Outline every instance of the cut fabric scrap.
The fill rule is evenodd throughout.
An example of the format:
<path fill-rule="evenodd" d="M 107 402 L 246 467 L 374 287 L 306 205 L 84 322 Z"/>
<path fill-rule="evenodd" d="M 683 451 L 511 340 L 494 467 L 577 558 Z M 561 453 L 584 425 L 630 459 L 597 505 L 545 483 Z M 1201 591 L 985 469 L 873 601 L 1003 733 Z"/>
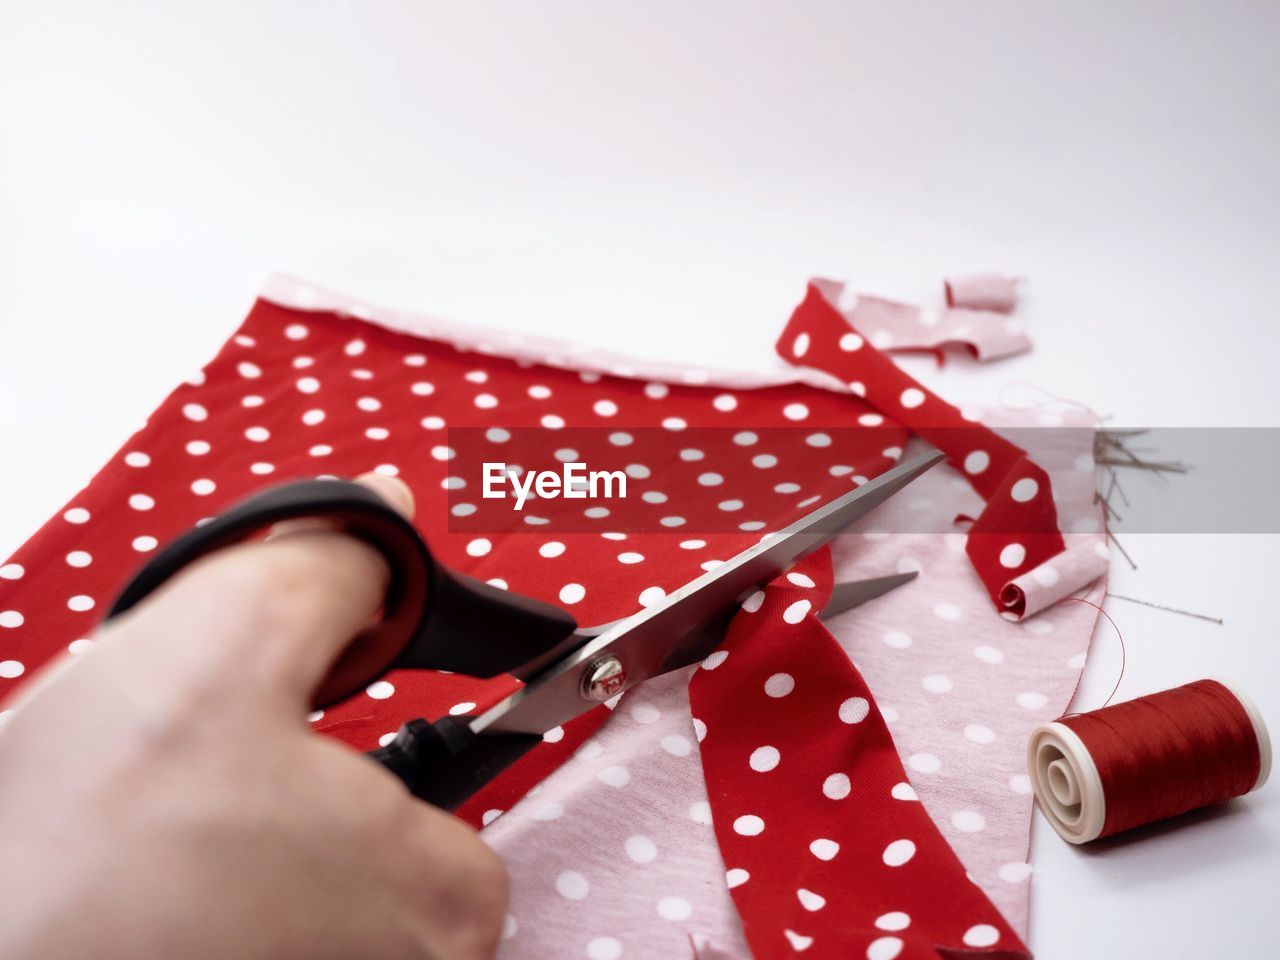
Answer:
<path fill-rule="evenodd" d="M 947 306 L 1009 314 L 1016 308 L 1018 279 L 997 273 L 989 272 L 953 276 L 943 279 Z"/>
<path fill-rule="evenodd" d="M 885 351 L 930 351 L 942 362 L 944 347 L 961 345 L 983 363 L 1027 352 L 1033 346 L 1021 322 L 1003 310 L 977 306 L 982 302 L 1005 303 L 994 290 L 962 288 L 962 296 L 974 296 L 974 301 L 963 300 L 952 305 L 920 306 L 855 292 L 841 281 L 817 278 L 810 283 L 857 330 L 879 349 Z"/>
<path fill-rule="evenodd" d="M 1067 596 L 1086 587 L 1107 573 L 1109 566 L 1109 553 L 1104 542 L 1095 542 L 1087 544 L 1078 544 L 1010 581 L 1001 590 L 1000 599 L 1007 612 L 1018 619 L 1033 616 Z"/>
<path fill-rule="evenodd" d="M 695 716 L 737 718 L 734 723 L 709 726 L 701 747 L 712 818 L 731 889 L 755 960 L 783 960 L 803 951 L 808 958 L 894 957 L 937 960 L 939 944 L 970 950 L 997 947 L 1013 956 L 1029 956 L 1011 928 L 975 883 L 917 799 L 873 696 L 847 656 L 817 618 L 832 589 L 831 552 L 825 547 L 746 600 L 731 624 L 725 644 L 695 673 L 688 690 Z"/>
<path fill-rule="evenodd" d="M 796 308 L 775 347 L 780 356 L 792 363 L 814 366 L 837 377 L 886 416 L 904 424 L 940 449 L 988 504 L 970 530 L 966 550 L 998 611 L 1005 609 L 1000 596 L 1011 572 L 1027 572 L 1064 550 L 1048 475 L 1028 458 L 1024 450 L 983 425 L 967 421 L 962 412 L 933 393 L 900 368 L 889 356 L 874 346 L 835 309 L 816 286 L 810 285 L 803 301 Z"/>

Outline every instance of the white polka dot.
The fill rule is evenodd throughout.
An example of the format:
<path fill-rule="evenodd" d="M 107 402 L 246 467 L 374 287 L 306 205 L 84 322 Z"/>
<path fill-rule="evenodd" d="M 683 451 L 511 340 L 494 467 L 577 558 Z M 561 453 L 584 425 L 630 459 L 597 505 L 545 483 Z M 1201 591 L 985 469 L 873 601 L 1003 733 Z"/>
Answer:
<path fill-rule="evenodd" d="M 710 806 L 707 801 L 697 801 L 690 806 L 688 813 L 691 820 L 701 825 L 710 825 L 712 821 Z"/>
<path fill-rule="evenodd" d="M 672 896 L 667 896 L 659 900 L 657 906 L 657 912 L 664 919 L 674 922 L 686 920 L 692 913 L 692 908 L 689 902 L 683 898 Z"/>
<path fill-rule="evenodd" d="M 913 642 L 912 637 L 904 632 L 900 631 L 889 631 L 883 635 L 882 640 L 885 644 L 896 649 L 905 649 L 911 646 Z"/>
<path fill-rule="evenodd" d="M 250 466 L 250 471 L 256 475 L 267 475 L 272 473 L 275 469 L 274 464 L 263 462 L 256 462 Z"/>
<path fill-rule="evenodd" d="M 904 943 L 900 938 L 892 936 L 884 936 L 872 941 L 868 947 L 866 954 L 867 960 L 895 960 L 901 953 Z"/>
<path fill-rule="evenodd" d="M 636 722 L 647 725 L 652 724 L 660 720 L 662 715 L 660 710 L 655 706 L 646 702 L 637 702 L 630 705 L 629 712 L 631 716 Z"/>
<path fill-rule="evenodd" d="M 421 424 L 425 429 L 434 430 L 442 429 L 446 423 L 440 416 L 429 416 L 421 419 Z"/>
<path fill-rule="evenodd" d="M 765 827 L 763 819 L 755 815 L 745 815 L 737 817 L 733 824 L 733 828 L 736 833 L 743 836 L 756 836 L 762 833 Z"/>
<path fill-rule="evenodd" d="M 618 408 L 616 403 L 607 399 L 603 399 L 596 402 L 593 406 L 593 410 L 598 416 L 607 417 L 611 417 L 617 414 Z"/>
<path fill-rule="evenodd" d="M 730 412 L 736 409 L 738 405 L 737 398 L 730 394 L 720 394 L 713 399 L 713 405 L 716 410 L 723 412 Z"/>
<path fill-rule="evenodd" d="M 89 651 L 93 645 L 93 640 L 86 638 L 80 638 L 71 642 L 68 646 L 68 651 L 74 655 L 79 656 Z"/>
<path fill-rule="evenodd" d="M 260 426 L 253 426 L 245 430 L 245 437 L 251 441 L 259 443 L 264 442 L 270 438 L 270 433 L 267 428 Z"/>
<path fill-rule="evenodd" d="M 795 358 L 802 358 L 807 352 L 810 346 L 810 335 L 806 332 L 802 332 L 794 339 L 792 348 Z"/>
<path fill-rule="evenodd" d="M 77 550 L 67 554 L 65 559 L 67 564 L 76 568 L 83 568 L 89 566 L 92 562 L 92 556 L 87 551 Z"/>
<path fill-rule="evenodd" d="M 644 561 L 644 555 L 634 552 L 625 552 L 618 555 L 617 560 L 624 564 L 636 564 Z"/>
<path fill-rule="evenodd" d="M 1047 704 L 1048 700 L 1047 696 L 1038 692 L 1022 692 L 1017 695 L 1016 700 L 1017 704 L 1021 707 L 1028 710 L 1041 709 Z"/>
<path fill-rule="evenodd" d="M 15 629 L 22 626 L 25 621 L 25 617 L 21 612 L 14 610 L 9 610 L 5 611 L 0 611 L 0 627 L 11 629 Z"/>
<path fill-rule="evenodd" d="M 673 756 L 682 757 L 687 756 L 693 751 L 693 744 L 684 736 L 677 734 L 669 734 L 661 738 L 660 745 L 665 752 Z"/>
<path fill-rule="evenodd" d="M 666 592 L 663 588 L 656 586 L 651 586 L 642 591 L 639 596 L 638 601 L 642 607 L 648 607 L 660 602 L 665 598 Z"/>
<path fill-rule="evenodd" d="M 783 932 L 790 945 L 795 952 L 802 952 L 810 947 L 814 941 L 814 937 L 803 935 L 789 929 L 784 928 Z"/>
<path fill-rule="evenodd" d="M 1038 491 L 1038 484 L 1036 480 L 1031 478 L 1022 478 L 1014 483 L 1010 492 L 1012 499 L 1018 502 L 1027 502 L 1034 498 Z"/>
<path fill-rule="evenodd" d="M 677 417 L 669 417 L 662 420 L 661 425 L 664 429 L 672 431 L 682 431 L 687 427 L 687 423 L 684 419 Z"/>
<path fill-rule="evenodd" d="M 755 749 L 749 757 L 749 765 L 755 772 L 769 772 L 776 768 L 780 760 L 780 753 L 774 746 L 762 746 Z"/>
<path fill-rule="evenodd" d="M 150 457 L 144 453 L 136 451 L 131 451 L 125 455 L 124 461 L 128 466 L 136 468 L 144 468 L 150 465 L 151 461 Z"/>
<path fill-rule="evenodd" d="M 288 339 L 296 341 L 306 338 L 309 332 L 307 327 L 301 324 L 296 323 L 286 326 L 284 333 Z"/>
<path fill-rule="evenodd" d="M 707 733 L 707 727 L 704 721 L 697 718 L 692 718 L 692 723 L 698 742 L 702 742 L 705 738 Z"/>
<path fill-rule="evenodd" d="M 976 657 L 982 661 L 989 664 L 996 664 L 1001 663 L 1004 659 L 1004 654 L 998 649 L 989 645 L 980 645 L 974 648 L 973 652 Z"/>
<path fill-rule="evenodd" d="M 759 440 L 758 435 L 751 431 L 742 431 L 735 434 L 732 441 L 737 445 L 742 446 L 748 446 L 753 445 Z"/>
<path fill-rule="evenodd" d="M 783 409 L 783 415 L 788 419 L 794 421 L 803 420 L 809 416 L 809 409 L 804 403 L 789 403 Z"/>
<path fill-rule="evenodd" d="M 809 846 L 811 853 L 817 858 L 824 861 L 831 861 L 838 853 L 840 848 L 838 842 L 825 838 L 821 838 L 813 840 Z"/>
<path fill-rule="evenodd" d="M 130 496 L 128 503 L 131 508 L 138 511 L 146 511 L 152 509 L 155 505 L 154 499 L 145 494 L 135 494 Z"/>
<path fill-rule="evenodd" d="M 962 810 L 955 813 L 952 817 L 952 823 L 958 830 L 968 833 L 982 832 L 986 825 L 985 819 L 979 812 L 971 810 Z"/>
<path fill-rule="evenodd" d="M 566 548 L 564 543 L 557 541 L 549 541 L 540 545 L 538 553 L 545 558 L 553 558 L 558 557 L 565 553 Z"/>
<path fill-rule="evenodd" d="M 707 472 L 698 476 L 697 481 L 701 486 L 717 486 L 723 483 L 724 478 L 721 474 L 713 472 Z"/>
<path fill-rule="evenodd" d="M 869 713 L 869 701 L 865 698 L 857 696 L 846 699 L 841 704 L 838 711 L 839 719 L 846 724 L 856 724 L 862 722 Z"/>
<path fill-rule="evenodd" d="M 940 694 L 950 692 L 953 688 L 953 683 L 947 676 L 939 674 L 932 674 L 924 677 L 921 682 L 923 687 L 927 692 Z"/>
<path fill-rule="evenodd" d="M 908 409 L 912 409 L 920 406 L 925 401 L 925 395 L 919 388 L 911 387 L 903 391 L 900 397 L 900 402 L 902 406 Z"/>
<path fill-rule="evenodd" d="M 798 624 L 807 616 L 812 607 L 811 601 L 804 599 L 792 603 L 785 609 L 782 616 L 784 621 L 789 624 Z"/>
<path fill-rule="evenodd" d="M 1029 795 L 1032 791 L 1031 781 L 1029 775 L 1025 774 L 1015 774 L 1009 778 L 1009 787 L 1013 792 L 1024 795 Z"/>
<path fill-rule="evenodd" d="M 895 799 L 902 801 L 914 801 L 919 799 L 914 789 L 911 785 L 905 782 L 900 782 L 891 789 L 891 796 Z"/>
<path fill-rule="evenodd" d="M 993 926 L 986 924 L 979 924 L 969 928 L 962 937 L 963 941 L 966 945 L 977 948 L 992 946 L 1000 939 L 999 931 Z"/>
<path fill-rule="evenodd" d="M 396 692 L 394 687 L 391 683 L 381 680 L 373 683 L 368 686 L 365 691 L 368 696 L 374 699 L 383 700 L 390 698 Z"/>
<path fill-rule="evenodd" d="M 308 452 L 311 456 L 316 457 L 327 456 L 333 452 L 332 446 L 325 444 L 321 444 L 311 447 Z"/>
<path fill-rule="evenodd" d="M 454 704 L 449 709 L 450 716 L 462 716 L 471 713 L 476 707 L 476 703 L 468 701 Z"/>
<path fill-rule="evenodd" d="M 534 820 L 541 822 L 551 822 L 560 819 L 564 813 L 564 809 L 563 805 L 557 802 L 549 802 L 536 809 L 532 815 Z"/>
<path fill-rule="evenodd" d="M 87 509 L 80 507 L 74 507 L 67 510 L 63 515 L 64 520 L 70 523 L 78 525 L 86 523 L 90 518 L 90 514 Z"/>
<path fill-rule="evenodd" d="M 133 549 L 138 552 L 148 552 L 155 549 L 158 545 L 157 539 L 152 536 L 144 535 L 135 538 L 132 542 Z"/>
<path fill-rule="evenodd" d="M 22 578 L 25 572 L 24 568 L 21 564 L 15 563 L 8 563 L 0 567 L 0 579 L 11 580 L 18 580 Z"/>
<path fill-rule="evenodd" d="M 714 670 L 724 663 L 728 656 L 728 651 L 719 650 L 710 654 L 703 660 L 701 665 L 704 670 Z"/>
<path fill-rule="evenodd" d="M 466 551 L 469 556 L 476 557 L 481 557 L 489 554 L 492 548 L 492 544 L 490 540 L 486 538 L 478 538 L 471 541 L 467 544 Z"/>
<path fill-rule="evenodd" d="M 773 488 L 776 493 L 787 494 L 797 492 L 801 489 L 798 484 L 791 482 L 779 483 Z"/>
<path fill-rule="evenodd" d="M 1008 883 L 1018 883 L 1028 878 L 1032 873 L 1032 868 L 1030 864 L 1025 862 L 1010 862 L 1001 866 L 998 871 L 999 878 Z"/>
<path fill-rule="evenodd" d="M 613 937 L 597 937 L 587 943 L 587 960 L 620 960 L 623 954 L 622 943 Z"/>
<path fill-rule="evenodd" d="M 619 765 L 613 765 L 601 769 L 597 775 L 597 779 L 608 786 L 619 788 L 627 786 L 630 782 L 631 776 L 627 768 Z"/>
<path fill-rule="evenodd" d="M 824 795 L 830 799 L 838 800 L 846 798 L 851 791 L 851 780 L 846 774 L 837 772 L 830 775 L 823 782 L 822 791 Z"/>
<path fill-rule="evenodd" d="M 624 848 L 627 855 L 634 863 L 649 863 L 656 859 L 658 851 L 653 841 L 647 837 L 640 835 L 634 835 L 627 838 L 624 844 Z"/>
<path fill-rule="evenodd" d="M 582 900 L 588 895 L 590 887 L 586 878 L 577 871 L 567 870 L 558 874 L 555 881 L 555 889 L 562 897 L 572 900 Z"/>
<path fill-rule="evenodd" d="M 995 734 L 993 730 L 986 726 L 978 724 L 970 724 L 965 726 L 964 731 L 964 736 L 972 742 L 979 744 L 989 744 L 995 740 Z"/>
<path fill-rule="evenodd" d="M 879 414 L 869 413 L 858 416 L 858 423 L 863 426 L 872 427 L 881 426 L 884 422 L 884 417 Z"/>
<path fill-rule="evenodd" d="M 25 665 L 19 661 L 13 660 L 0 661 L 0 678 L 9 679 L 14 679 L 22 675 L 25 671 Z M 0 613 L 0 618 L 4 615 Z"/>
<path fill-rule="evenodd" d="M 940 769 L 942 764 L 938 757 L 930 753 L 920 752 L 912 754 L 908 757 L 907 764 L 911 769 L 921 773 L 932 773 L 936 772 Z"/>
<path fill-rule="evenodd" d="M 732 868 L 726 871 L 725 878 L 728 889 L 733 889 L 741 885 L 749 880 L 750 876 L 749 872 L 741 868 Z"/>
<path fill-rule="evenodd" d="M 564 730 L 562 726 L 556 726 L 547 731 L 543 735 L 543 741 L 549 743 L 556 743 L 561 741 L 564 736 Z"/>
<path fill-rule="evenodd" d="M 853 352 L 858 350 L 863 346 L 864 342 L 863 338 L 854 332 L 849 332 L 844 334 L 839 338 L 838 345 L 841 350 L 847 352 Z"/>
<path fill-rule="evenodd" d="M 913 858 L 916 851 L 916 845 L 910 839 L 898 839 L 887 845 L 882 854 L 882 859 L 885 864 L 892 867 L 902 866 Z"/>
<path fill-rule="evenodd" d="M 565 422 L 563 418 L 557 415 L 549 414 L 542 417 L 540 422 L 545 429 L 560 429 L 565 426 Z"/>
<path fill-rule="evenodd" d="M 895 932 L 906 929 L 910 924 L 910 916 L 904 912 L 898 911 L 892 911 L 881 915 L 873 922 L 878 929 Z"/>
<path fill-rule="evenodd" d="M 965 458 L 963 465 L 965 472 L 972 475 L 976 475 L 981 473 L 987 469 L 990 464 L 990 457 L 987 452 L 980 450 L 976 450 L 969 453 Z"/>
<path fill-rule="evenodd" d="M 89 596 L 81 594 L 70 597 L 67 602 L 67 607 L 71 610 L 77 612 L 85 612 L 90 610 L 95 606 L 95 602 L 93 598 Z"/>
<path fill-rule="evenodd" d="M 823 908 L 826 904 L 826 899 L 820 895 L 805 888 L 799 888 L 797 891 L 797 898 L 804 909 L 814 912 Z"/>
<path fill-rule="evenodd" d="M 1019 543 L 1010 543 L 1003 548 L 999 555 L 999 561 L 1001 565 L 1007 568 L 1015 568 L 1019 566 L 1024 562 L 1026 555 L 1025 547 Z"/>
<path fill-rule="evenodd" d="M 583 585 L 576 583 L 570 583 L 561 588 L 559 592 L 559 598 L 562 603 L 569 604 L 574 604 L 580 602 L 585 596 L 586 591 Z"/>
<path fill-rule="evenodd" d="M 208 419 L 208 411 L 203 405 L 196 403 L 186 403 L 182 409 L 183 415 L 188 419 L 194 422 L 201 422 Z"/>
<path fill-rule="evenodd" d="M 320 388 L 320 383 L 315 377 L 300 377 L 296 382 L 296 388 L 301 392 L 305 394 L 315 394 Z"/>
<path fill-rule="evenodd" d="M 940 619 L 947 621 L 959 621 L 962 617 L 962 612 L 959 607 L 952 604 L 943 603 L 933 606 L 933 614 Z"/>
<path fill-rule="evenodd" d="M 764 690 L 767 695 L 772 698 L 780 698 L 789 695 L 795 688 L 794 678 L 788 673 L 783 672 L 773 674 L 765 681 Z"/>
<path fill-rule="evenodd" d="M 1053 567 L 1047 564 L 1043 564 L 1030 572 L 1031 577 L 1040 585 L 1047 588 L 1055 585 L 1059 581 L 1060 576 L 1057 570 Z"/>
<path fill-rule="evenodd" d="M 213 480 L 206 478 L 201 478 L 192 482 L 191 487 L 192 492 L 199 496 L 206 496 L 213 493 L 216 489 L 216 485 Z"/>
<path fill-rule="evenodd" d="M 348 356 L 358 356 L 364 353 L 366 349 L 366 344 L 361 339 L 353 339 L 344 346 L 344 353 Z"/>

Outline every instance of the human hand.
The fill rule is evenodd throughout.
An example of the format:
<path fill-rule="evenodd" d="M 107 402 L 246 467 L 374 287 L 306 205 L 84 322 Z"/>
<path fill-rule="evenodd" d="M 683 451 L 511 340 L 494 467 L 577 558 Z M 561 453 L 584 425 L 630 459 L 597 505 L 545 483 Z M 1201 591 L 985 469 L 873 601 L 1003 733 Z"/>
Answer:
<path fill-rule="evenodd" d="M 347 746 L 311 733 L 306 720 L 313 693 L 343 649 L 380 607 L 389 573 L 373 548 L 315 523 L 292 524 L 267 541 L 226 548 L 185 570 L 138 607 L 101 628 L 87 654 L 49 667 L 23 689 L 0 739 L 0 956 L 28 958 L 295 958 L 481 960 L 495 951 L 506 907 L 507 879 L 499 858 L 462 822 L 409 796 L 393 776 Z M 361 480 L 407 515 L 412 515 L 412 494 L 400 481 L 371 475 Z"/>

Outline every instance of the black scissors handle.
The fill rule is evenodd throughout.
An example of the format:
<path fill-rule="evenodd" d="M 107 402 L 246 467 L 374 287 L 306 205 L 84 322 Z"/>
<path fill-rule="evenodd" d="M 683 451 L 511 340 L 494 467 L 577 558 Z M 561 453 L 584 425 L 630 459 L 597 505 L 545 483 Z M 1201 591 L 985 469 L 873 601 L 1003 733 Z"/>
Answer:
<path fill-rule="evenodd" d="M 246 540 L 285 520 L 320 518 L 377 549 L 388 562 L 390 580 L 380 621 L 359 635 L 339 659 L 316 694 L 315 705 L 322 708 L 345 700 L 388 672 L 399 669 L 445 670 L 485 678 L 508 672 L 521 676 L 564 644 L 577 630 L 576 621 L 563 610 L 456 573 L 437 562 L 412 524 L 367 487 L 347 481 L 313 480 L 283 484 L 251 497 L 178 537 L 155 555 L 131 579 L 106 615 L 107 621 L 126 612 L 189 565 L 222 548 Z M 392 744 L 371 754 L 422 798 L 451 809 L 538 742 L 539 736 L 475 737 L 463 718 L 447 718 L 432 725 L 421 719 L 406 725 Z"/>

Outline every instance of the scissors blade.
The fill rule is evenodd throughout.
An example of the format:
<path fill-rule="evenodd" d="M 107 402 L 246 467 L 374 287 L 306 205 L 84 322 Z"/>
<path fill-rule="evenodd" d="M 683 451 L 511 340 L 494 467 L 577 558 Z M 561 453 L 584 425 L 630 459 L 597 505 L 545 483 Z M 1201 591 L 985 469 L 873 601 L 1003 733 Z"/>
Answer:
<path fill-rule="evenodd" d="M 860 580 L 835 583 L 831 596 L 819 615 L 825 621 L 878 597 L 916 578 L 917 571 Z"/>
<path fill-rule="evenodd" d="M 944 455 L 935 451 L 898 465 L 851 492 L 827 503 L 671 593 L 661 601 L 632 616 L 607 626 L 567 657 L 472 721 L 472 731 L 498 733 L 541 733 L 569 721 L 593 704 L 582 692 L 585 676 L 606 657 L 617 658 L 625 671 L 626 690 L 644 680 L 695 661 L 709 653 L 721 640 L 724 632 L 707 627 L 726 622 L 745 597 L 789 568 L 798 559 L 811 553 L 942 460 Z"/>

